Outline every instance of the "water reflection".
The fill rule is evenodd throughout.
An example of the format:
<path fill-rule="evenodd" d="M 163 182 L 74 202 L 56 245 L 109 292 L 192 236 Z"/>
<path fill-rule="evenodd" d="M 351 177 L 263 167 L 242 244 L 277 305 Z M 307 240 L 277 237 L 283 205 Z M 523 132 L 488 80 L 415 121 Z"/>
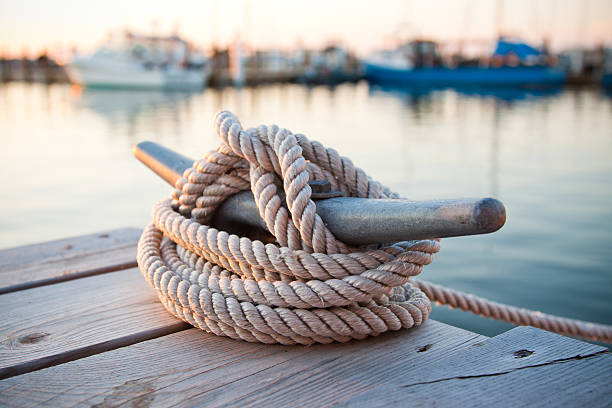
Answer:
<path fill-rule="evenodd" d="M 478 119 L 478 127 L 487 129 L 487 135 L 482 135 L 489 140 L 488 168 L 489 188 L 489 195 L 497 197 L 500 193 L 499 169 L 500 165 L 500 152 L 502 140 L 502 128 L 509 111 L 522 105 L 531 106 L 537 105 L 544 113 L 547 105 L 544 101 L 557 98 L 564 92 L 562 87 L 523 88 L 503 87 L 460 86 L 450 87 L 438 87 L 422 86 L 400 87 L 381 84 L 369 85 L 368 92 L 371 98 L 390 96 L 402 102 L 412 113 L 412 120 L 422 126 L 428 126 L 433 118 L 444 121 L 449 116 L 449 111 L 454 111 L 458 115 L 470 110 L 468 100 L 474 102 L 482 114 Z M 458 126 L 452 131 L 463 135 L 465 122 L 459 120 Z M 444 106 L 449 103 L 453 106 L 451 110 Z M 465 144 L 471 143 L 466 140 Z"/>
<path fill-rule="evenodd" d="M 84 89 L 79 97 L 75 98 L 75 102 L 76 106 L 84 107 L 106 117 L 110 120 L 115 120 L 119 117 L 130 117 L 135 116 L 147 110 L 155 110 L 161 108 L 167 108 L 176 110 L 178 102 L 188 99 L 197 93 L 149 91 L 100 90 L 98 89 Z"/>
<path fill-rule="evenodd" d="M 180 133 L 180 125 L 185 120 L 180 117 L 182 110 L 189 110 L 190 100 L 198 93 L 150 91 L 109 90 L 95 89 L 85 89 L 80 92 L 73 92 L 73 101 L 76 108 L 89 110 L 105 119 L 112 130 L 111 134 L 122 134 L 121 128 L 126 127 L 129 137 L 135 137 L 141 125 L 146 124 L 146 128 L 153 133 L 162 126 L 170 126 L 172 132 L 176 134 Z"/>
<path fill-rule="evenodd" d="M 408 87 L 400 87 L 380 84 L 370 85 L 370 91 L 372 95 L 381 92 L 392 94 L 406 101 L 407 105 L 414 106 L 418 105 L 421 101 L 426 100 L 434 93 L 447 90 L 451 90 L 463 96 L 480 98 L 489 97 L 499 101 L 512 102 L 545 98 L 560 95 L 563 91 L 562 87 L 523 88 L 507 87 L 456 86 L 451 88 L 447 87 L 414 86 Z"/>
<path fill-rule="evenodd" d="M 505 202 L 509 221 L 500 232 L 490 235 L 443 240 L 443 250 L 434 263 L 425 269 L 423 278 L 500 301 L 559 314 L 611 323 L 612 275 L 612 206 L 612 137 L 612 99 L 597 90 L 543 90 L 405 89 L 374 87 L 363 83 L 341 85 L 334 88 L 275 85 L 239 89 L 207 90 L 194 94 L 154 92 L 78 91 L 66 86 L 11 84 L 0 86 L 0 119 L 3 148 L 0 152 L 0 184 L 15 197 L 37 197 L 32 200 L 4 200 L 0 202 L 0 246 L 18 245 L 117 227 L 147 225 L 151 204 L 169 194 L 170 188 L 133 159 L 131 145 L 150 138 L 196 159 L 219 143 L 212 130 L 212 119 L 220 108 L 235 111 L 245 126 L 275 123 L 333 147 L 371 175 L 406 197 L 417 199 L 495 196 Z M 438 307 L 433 317 L 490 335 L 507 326 Z"/>

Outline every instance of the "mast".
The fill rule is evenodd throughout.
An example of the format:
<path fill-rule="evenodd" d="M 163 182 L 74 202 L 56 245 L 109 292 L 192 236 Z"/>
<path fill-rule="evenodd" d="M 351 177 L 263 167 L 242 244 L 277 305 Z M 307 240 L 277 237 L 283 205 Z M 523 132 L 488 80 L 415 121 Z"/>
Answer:
<path fill-rule="evenodd" d="M 499 40 L 502 36 L 502 31 L 503 9 L 504 7 L 503 0 L 499 0 L 497 1 L 496 10 L 496 20 L 495 18 L 496 24 L 497 37 Z"/>
<path fill-rule="evenodd" d="M 216 50 L 218 46 L 218 0 L 213 0 L 211 4 L 211 25 L 210 23 L 211 29 L 211 49 Z"/>

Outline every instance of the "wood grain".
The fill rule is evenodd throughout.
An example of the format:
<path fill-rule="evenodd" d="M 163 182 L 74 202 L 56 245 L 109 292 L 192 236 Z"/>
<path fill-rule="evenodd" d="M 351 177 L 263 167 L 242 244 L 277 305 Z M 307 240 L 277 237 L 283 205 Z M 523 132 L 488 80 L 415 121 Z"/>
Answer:
<path fill-rule="evenodd" d="M 137 268 L 124 270 L 8 294 L 0 296 L 0 309 L 2 313 L 0 324 L 0 379 L 116 348 L 187 328 L 188 327 L 170 315 L 161 305 L 153 289 L 145 282 Z"/>
<path fill-rule="evenodd" d="M 366 406 L 405 406 L 408 400 L 411 406 L 549 406 L 610 406 L 612 391 L 612 357 L 607 348 L 583 342 L 529 327 L 520 327 L 460 351 L 444 361 L 430 366 L 421 373 L 410 373 L 346 401 L 341 406 L 353 407 Z"/>
<path fill-rule="evenodd" d="M 0 251 L 0 294 L 12 292 L 98 274 L 130 268 L 136 266 L 136 246 L 141 230 L 133 228 L 115 230 L 55 241 Z"/>
<path fill-rule="evenodd" d="M 388 388 L 378 390 L 376 395 L 371 394 L 365 399 L 354 398 L 348 401 L 342 406 L 351 407 L 370 407 L 374 406 L 397 407 L 413 406 L 448 407 L 468 406 L 475 407 L 611 407 L 612 399 L 612 355 L 594 355 L 585 360 L 574 359 L 552 365 L 535 366 L 526 370 L 512 371 L 506 374 L 481 377 L 456 378 L 434 383 L 413 386 L 396 393 L 387 394 Z"/>
<path fill-rule="evenodd" d="M 200 406 L 204 404 L 239 407 L 258 406 L 292 407 L 303 406 L 327 406 L 337 403 L 385 382 L 404 376 L 408 372 L 417 372 L 424 369 L 434 362 L 442 360 L 454 352 L 486 339 L 485 337 L 434 321 L 427 321 L 422 327 L 397 333 L 391 333 L 382 341 L 374 339 L 342 346 L 322 347 L 316 351 L 259 372 L 256 376 L 250 376 L 199 395 L 189 400 L 189 405 Z"/>
<path fill-rule="evenodd" d="M 64 406 L 100 404 L 106 406 L 124 404 L 132 406 L 167 406 L 175 404 L 215 406 L 230 403 L 240 403 L 247 397 L 252 397 L 258 406 L 284 406 L 297 403 L 310 406 L 326 405 L 332 401 L 340 401 L 360 390 L 368 389 L 408 370 L 423 370 L 430 364 L 457 350 L 486 339 L 482 336 L 429 320 L 421 329 L 384 334 L 379 337 L 346 344 L 318 345 L 308 347 L 252 344 L 215 336 L 192 329 L 9 379 L 0 382 L 0 396 L 11 405 L 25 407 L 45 404 Z M 275 400 L 283 391 L 287 394 L 284 399 Z M 418 351 L 428 344 L 434 344 L 423 352 Z"/>
<path fill-rule="evenodd" d="M 0 406 L 167 406 L 172 405 L 253 407 L 257 406 L 300 407 L 340 405 L 345 406 L 609 406 L 612 399 L 612 357 L 606 348 L 528 327 L 517 328 L 491 339 L 431 320 L 419 328 L 388 333 L 378 337 L 344 344 L 316 345 L 310 347 L 251 344 L 203 333 L 172 317 L 161 305 L 157 297 L 136 268 L 129 268 L 135 257 L 135 247 L 140 231 L 125 229 L 20 248 L 0 251 L 0 286 L 11 289 L 0 297 Z"/>

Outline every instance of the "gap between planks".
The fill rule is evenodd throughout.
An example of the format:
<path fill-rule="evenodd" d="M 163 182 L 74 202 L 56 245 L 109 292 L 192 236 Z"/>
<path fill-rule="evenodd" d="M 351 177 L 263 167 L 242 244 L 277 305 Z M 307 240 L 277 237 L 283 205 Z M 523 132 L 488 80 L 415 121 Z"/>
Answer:
<path fill-rule="evenodd" d="M 428 365 L 441 360 L 455 351 L 486 340 L 483 336 L 430 320 L 419 328 L 386 333 L 378 337 L 341 344 L 302 346 L 269 345 L 248 343 L 204 333 L 196 329 L 191 329 L 94 356 L 19 376 L 0 382 L 0 395 L 18 406 L 36 406 L 47 404 L 65 406 L 101 404 L 105 406 L 128 405 L 165 406 L 179 404 L 200 405 L 196 400 L 205 401 L 205 405 L 217 405 L 233 395 L 258 394 L 266 401 L 270 393 L 287 392 L 302 400 L 302 407 L 314 398 L 313 392 L 320 395 L 314 399 L 340 400 L 367 390 L 409 370 L 425 369 Z M 111 371 L 113 376 L 103 375 Z"/>
<path fill-rule="evenodd" d="M 184 330 L 189 329 L 191 326 L 183 322 L 177 322 L 175 324 L 155 329 L 147 330 L 137 333 L 99 343 L 33 360 L 0 369 L 0 380 L 2 380 L 34 371 L 62 364 L 131 345 L 164 336 Z"/>
<path fill-rule="evenodd" d="M 6 294 L 0 296 L 0 308 L 3 312 L 3 317 L 0 321 L 0 378 L 6 378 L 46 367 L 63 363 L 186 329 L 190 326 L 170 315 L 162 306 L 155 292 L 145 281 L 138 270 L 134 268 Z"/>
<path fill-rule="evenodd" d="M 3 287 L 0 287 L 0 295 L 11 293 L 44 286 L 51 285 L 72 280 L 84 278 L 106 273 L 119 271 L 132 268 L 137 267 L 137 261 L 134 260 L 101 267 L 83 270 L 43 279 L 25 282 Z"/>

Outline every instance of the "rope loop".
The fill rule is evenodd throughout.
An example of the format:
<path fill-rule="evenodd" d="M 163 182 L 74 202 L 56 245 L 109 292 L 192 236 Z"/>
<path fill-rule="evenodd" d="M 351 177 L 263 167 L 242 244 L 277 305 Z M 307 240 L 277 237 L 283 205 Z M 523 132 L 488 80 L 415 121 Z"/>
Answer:
<path fill-rule="evenodd" d="M 296 344 L 343 342 L 423 324 L 431 312 L 431 304 L 422 291 L 409 284 L 409 278 L 418 275 L 440 249 L 438 240 L 409 241 L 364 248 L 354 248 L 336 239 L 317 213 L 309 182 L 313 180 L 325 181 L 346 196 L 368 198 L 398 198 L 397 194 L 373 180 L 334 150 L 275 125 L 244 129 L 236 117 L 228 111 L 220 111 L 215 118 L 214 128 L 220 140 L 218 147 L 193 164 L 177 182 L 171 200 L 162 200 L 153 209 L 153 221 L 145 230 L 139 242 L 138 263 L 146 279 L 155 289 L 165 307 L 176 316 L 208 332 L 252 342 Z M 230 196 L 249 188 L 252 192 L 260 215 L 274 239 L 274 243 L 265 243 L 219 230 L 210 225 L 213 214 L 222 202 Z"/>
<path fill-rule="evenodd" d="M 317 213 L 309 182 L 315 180 L 327 182 L 344 196 L 366 198 L 400 198 L 386 187 L 371 179 L 349 159 L 315 141 L 275 125 L 244 129 L 232 112 L 220 111 L 215 118 L 214 128 L 221 141 L 218 147 L 193 164 L 176 183 L 171 199 L 162 200 L 153 207 L 153 222 L 145 228 L 138 245 L 138 264 L 147 281 L 155 288 L 164 306 L 175 316 L 207 332 L 251 342 L 295 344 L 342 342 L 420 325 L 427 319 L 431 311 L 430 300 L 485 316 L 519 325 L 528 325 L 563 334 L 612 343 L 612 326 L 558 317 L 502 304 L 420 280 L 413 279 L 441 248 L 438 239 L 391 243 L 374 247 L 354 248 L 336 239 Z M 266 243 L 219 230 L 210 225 L 214 212 L 225 199 L 248 188 L 252 191 L 258 211 L 275 242 Z"/>

